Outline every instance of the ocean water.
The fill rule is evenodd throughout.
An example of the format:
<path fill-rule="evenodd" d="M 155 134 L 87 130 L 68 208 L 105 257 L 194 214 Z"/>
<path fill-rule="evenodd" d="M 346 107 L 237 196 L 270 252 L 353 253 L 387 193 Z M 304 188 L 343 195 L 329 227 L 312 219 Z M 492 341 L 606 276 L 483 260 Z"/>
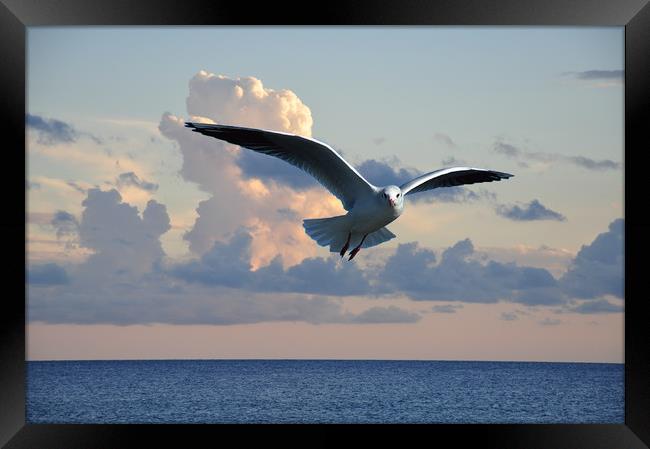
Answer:
<path fill-rule="evenodd" d="M 164 361 L 79 361 L 27 362 L 27 422 L 32 423 L 624 423 L 624 366 L 619 364 L 508 362 L 278 360 L 168 360 Z"/>

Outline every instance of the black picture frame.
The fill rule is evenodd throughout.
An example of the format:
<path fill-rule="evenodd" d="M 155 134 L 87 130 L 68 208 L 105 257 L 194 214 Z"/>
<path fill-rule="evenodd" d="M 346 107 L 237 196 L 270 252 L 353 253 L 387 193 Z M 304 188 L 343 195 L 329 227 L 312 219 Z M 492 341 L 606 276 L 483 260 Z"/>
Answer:
<path fill-rule="evenodd" d="M 391 3 L 365 0 L 348 4 L 339 1 L 288 7 L 274 2 L 247 7 L 241 3 L 218 0 L 183 2 L 168 0 L 113 0 L 109 1 L 57 0 L 2 0 L 0 7 L 0 90 L 3 98 L 4 150 L 11 155 L 4 174 L 4 201 L 10 203 L 8 210 L 0 215 L 0 228 L 11 249 L 2 270 L 6 285 L 17 286 L 25 267 L 25 248 L 20 242 L 26 231 L 21 211 L 25 212 L 25 197 L 17 194 L 25 169 L 26 27 L 69 25 L 342 25 L 414 25 L 625 26 L 625 298 L 625 425 L 475 425 L 303 426 L 299 429 L 293 426 L 141 425 L 57 425 L 25 424 L 25 295 L 4 293 L 0 321 L 0 442 L 8 448 L 66 448 L 133 447 L 176 444 L 183 440 L 183 447 L 192 447 L 205 438 L 213 444 L 226 442 L 226 435 L 237 438 L 240 445 L 255 437 L 289 444 L 304 445 L 308 443 L 294 439 L 296 430 L 313 432 L 312 441 L 328 445 L 341 444 L 341 432 L 360 431 L 381 441 L 392 434 L 408 435 L 408 443 L 420 437 L 431 443 L 447 440 L 459 447 L 472 440 L 485 447 L 518 448 L 642 448 L 650 445 L 650 339 L 644 329 L 648 314 L 648 301 L 643 291 L 644 259 L 649 253 L 650 220 L 644 217 L 645 200 L 644 185 L 647 155 L 650 100 L 650 7 L 645 0 L 575 0 L 570 2 L 557 0 L 452 0 L 429 2 L 406 0 Z"/>

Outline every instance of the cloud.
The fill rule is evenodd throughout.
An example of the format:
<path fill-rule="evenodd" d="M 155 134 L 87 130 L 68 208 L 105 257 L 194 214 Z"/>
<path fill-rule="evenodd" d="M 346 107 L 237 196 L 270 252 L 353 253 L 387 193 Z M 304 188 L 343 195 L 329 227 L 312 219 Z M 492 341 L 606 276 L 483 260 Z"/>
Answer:
<path fill-rule="evenodd" d="M 72 224 L 76 227 L 78 227 L 78 222 L 74 215 L 62 210 L 60 210 L 54 213 L 51 223 L 54 227 L 65 226 Z"/>
<path fill-rule="evenodd" d="M 231 78 L 221 75 L 216 75 L 202 70 L 191 79 L 189 84 L 190 92 L 186 102 L 188 112 L 194 116 L 207 117 L 216 120 L 227 120 L 240 126 L 259 126 L 265 129 L 284 130 L 301 135 L 310 136 L 312 123 L 311 113 L 294 92 L 286 89 L 277 90 L 268 88 L 263 85 L 262 81 L 254 77 Z"/>
<path fill-rule="evenodd" d="M 211 248 L 215 241 L 223 240 L 242 226 L 248 228 L 253 239 L 251 246 L 253 269 L 266 264 L 280 254 L 286 267 L 318 253 L 312 241 L 304 232 L 301 221 L 290 219 L 277 211 L 292 209 L 300 218 L 314 218 L 338 215 L 344 212 L 339 201 L 307 175 L 283 161 L 191 132 L 185 127 L 181 118 L 165 113 L 161 118 L 159 129 L 164 136 L 178 143 L 183 160 L 180 175 L 187 181 L 197 184 L 209 197 L 198 204 L 196 211 L 198 216 L 192 228 L 184 236 L 193 252 L 200 255 Z M 196 121 L 227 123 L 293 133 L 306 136 L 311 136 L 311 112 L 292 91 L 266 88 L 260 80 L 251 77 L 234 79 L 201 71 L 191 79 L 187 103 L 189 115 Z"/>
<path fill-rule="evenodd" d="M 582 80 L 615 80 L 622 81 L 624 77 L 624 70 L 586 70 L 588 71 L 568 72 L 564 72 L 564 75 L 568 75 L 572 76 L 577 79 Z"/>
<path fill-rule="evenodd" d="M 58 210 L 54 215 L 50 223 L 55 228 L 57 239 L 74 238 L 78 235 L 79 228 L 79 224 L 75 216 L 63 210 Z"/>
<path fill-rule="evenodd" d="M 591 244 L 582 246 L 569 268 L 560 281 L 563 289 L 573 297 L 585 299 L 599 298 L 605 295 L 612 295 L 619 298 L 623 298 L 624 284 L 624 219 L 617 219 L 610 224 L 607 232 L 599 234 Z"/>
<path fill-rule="evenodd" d="M 29 304 L 31 320 L 58 323 L 103 323 L 126 324 L 159 322 L 181 324 L 229 324 L 279 320 L 301 320 L 312 322 L 344 321 L 349 318 L 342 313 L 338 302 L 322 298 L 257 298 L 249 293 L 222 287 L 208 289 L 184 284 L 167 275 L 161 268 L 164 255 L 160 242 L 160 236 L 169 229 L 169 218 L 164 206 L 151 200 L 141 215 L 135 207 L 123 202 L 119 193 L 115 190 L 105 191 L 90 189 L 83 203 L 84 209 L 78 226 L 81 244 L 94 252 L 86 261 L 74 267 L 67 278 L 61 268 L 53 264 L 30 267 L 30 283 L 57 285 L 53 289 L 30 292 Z M 224 258 L 224 263 L 218 266 L 221 271 L 231 266 L 230 275 L 240 275 L 237 271 L 244 263 L 230 263 Z M 54 221 L 65 226 L 75 221 L 69 213 L 59 212 Z M 243 243 L 234 239 L 226 256 L 234 256 Z M 214 265 L 214 261 L 205 256 Z"/>
<path fill-rule="evenodd" d="M 398 159 L 394 158 L 389 161 L 380 161 L 372 159 L 365 160 L 360 164 L 356 166 L 357 170 L 371 183 L 378 186 L 391 185 L 400 185 L 422 174 L 423 173 L 415 169 L 400 167 L 400 163 Z"/>
<path fill-rule="evenodd" d="M 477 201 L 482 200 L 494 201 L 497 196 L 493 193 L 483 189 L 477 190 L 471 190 L 468 188 L 455 186 L 453 187 L 447 187 L 439 188 L 429 191 L 417 192 L 409 196 L 410 199 L 415 200 L 421 200 L 427 202 L 460 203 Z"/>
<path fill-rule="evenodd" d="M 568 298 L 558 286 L 554 285 L 547 287 L 523 288 L 513 292 L 512 302 L 515 302 L 531 306 L 548 306 L 565 305 Z M 554 277 L 553 284 L 557 283 Z M 547 271 L 542 269 L 536 269 L 540 270 Z"/>
<path fill-rule="evenodd" d="M 570 308 L 566 311 L 584 314 L 598 314 L 615 313 L 619 313 L 624 311 L 624 306 L 622 305 L 614 304 L 606 300 L 599 300 L 585 301 L 578 305 Z"/>
<path fill-rule="evenodd" d="M 84 187 L 73 181 L 66 181 L 66 185 L 67 185 L 75 190 L 80 193 L 85 195 L 88 189 Z"/>
<path fill-rule="evenodd" d="M 524 152 L 518 148 L 513 145 L 499 141 L 498 141 L 493 144 L 493 151 L 500 154 L 513 158 L 518 157 L 524 154 Z"/>
<path fill-rule="evenodd" d="M 100 144 L 101 140 L 95 136 L 89 133 L 77 131 L 72 125 L 63 121 L 55 119 L 47 119 L 38 115 L 26 114 L 26 125 L 28 129 L 36 130 L 38 137 L 37 143 L 49 146 L 60 144 L 76 142 L 80 136 L 86 136 L 92 139 L 95 143 Z"/>
<path fill-rule="evenodd" d="M 252 275 L 250 261 L 250 246 L 252 238 L 248 233 L 242 231 L 237 233 L 227 242 L 215 242 L 214 246 L 198 260 L 176 266 L 171 270 L 171 274 L 188 282 L 196 282 L 208 285 L 220 285 L 233 288 L 239 288 L 247 286 L 251 282 Z"/>
<path fill-rule="evenodd" d="M 464 161 L 459 159 L 453 156 L 451 156 L 447 158 L 442 160 L 441 163 L 444 167 L 459 166 L 464 166 L 468 164 Z"/>
<path fill-rule="evenodd" d="M 407 311 L 392 305 L 388 307 L 373 307 L 364 311 L 357 315 L 352 317 L 350 321 L 354 323 L 414 323 L 420 320 L 421 316 L 416 313 Z"/>
<path fill-rule="evenodd" d="M 608 231 L 580 250 L 567 274 L 558 281 L 545 269 L 489 260 L 481 262 L 470 239 L 460 240 L 439 255 L 414 243 L 401 244 L 385 262 L 363 268 L 355 263 L 344 263 L 336 257 L 309 257 L 285 269 L 279 256 L 254 270 L 251 261 L 254 238 L 246 227 L 217 242 L 198 259 L 181 263 L 167 261 L 159 239 L 170 227 L 165 206 L 151 200 L 142 212 L 125 202 L 116 190 L 88 189 L 80 220 L 65 211 L 58 211 L 51 220 L 66 234 L 78 228 L 79 244 L 93 253 L 82 262 L 64 269 L 56 264 L 33 264 L 28 267 L 28 282 L 35 286 L 48 286 L 30 290 L 29 320 L 50 322 L 131 324 L 138 323 L 215 324 L 253 323 L 264 321 L 303 321 L 313 323 L 346 323 L 417 322 L 421 315 L 395 307 L 373 307 L 355 314 L 346 312 L 339 297 L 405 297 L 419 301 L 446 301 L 451 303 L 432 306 L 432 312 L 452 313 L 464 303 L 495 303 L 501 301 L 519 303 L 529 306 L 559 306 L 562 311 L 588 314 L 612 313 L 623 310 L 601 296 L 614 294 L 598 277 L 604 270 L 595 270 L 583 261 L 611 266 L 622 262 L 622 220 L 613 221 Z M 582 278 L 595 298 L 576 305 L 570 292 L 576 288 L 576 272 L 585 269 L 591 277 Z M 592 284 L 603 288 L 593 291 Z"/>
<path fill-rule="evenodd" d="M 546 245 L 534 246 L 530 246 L 520 244 L 510 247 L 482 247 L 481 250 L 482 257 L 503 262 L 515 261 L 521 265 L 525 265 L 546 268 L 557 278 L 565 273 L 575 254 L 565 249 L 559 248 L 553 248 Z"/>
<path fill-rule="evenodd" d="M 621 168 L 621 164 L 610 160 L 601 160 L 599 161 L 584 157 L 580 156 L 574 156 L 572 157 L 567 157 L 566 159 L 576 165 L 590 170 L 602 171 L 607 170 L 613 170 Z"/>
<path fill-rule="evenodd" d="M 76 141 L 79 136 L 78 132 L 69 124 L 59 120 L 53 119 L 46 119 L 37 115 L 26 114 L 26 123 L 27 127 L 36 130 L 38 133 L 38 142 L 44 145 L 53 145 L 61 143 L 71 143 Z"/>
<path fill-rule="evenodd" d="M 184 238 L 190 242 L 192 251 L 203 252 L 223 233 L 233 232 L 247 217 L 246 211 L 247 199 L 241 190 L 240 181 L 240 171 L 235 162 L 236 155 L 226 149 L 226 145 L 219 141 L 192 133 L 187 133 L 183 125 L 183 120 L 165 112 L 161 119 L 160 131 L 166 137 L 178 143 L 183 161 L 180 174 L 187 181 L 196 183 L 201 190 L 210 194 L 210 198 L 200 203 L 197 211 L 199 215 L 192 230 Z M 231 208 L 232 203 L 243 207 Z M 223 210 L 228 210 L 229 214 L 224 214 Z"/>
<path fill-rule="evenodd" d="M 386 140 L 386 138 L 382 137 L 372 138 L 373 143 L 377 144 L 375 145 L 380 145 L 384 143 Z"/>
<path fill-rule="evenodd" d="M 302 321 L 312 323 L 346 323 L 415 322 L 420 316 L 394 307 L 372 308 L 357 314 L 344 311 L 340 300 L 319 295 L 300 295 L 293 291 L 323 292 L 329 295 L 358 292 L 368 287 L 355 264 L 337 266 L 334 260 L 308 259 L 286 271 L 280 263 L 272 263 L 263 270 L 251 271 L 250 256 L 251 236 L 243 230 L 233 235 L 230 240 L 218 243 L 197 262 L 175 265 L 181 276 L 174 275 L 166 261 L 159 239 L 169 228 L 169 219 L 165 206 L 151 200 L 140 215 L 137 208 L 125 203 L 116 190 L 89 189 L 78 225 L 81 245 L 93 252 L 88 258 L 67 271 L 55 264 L 34 264 L 29 267 L 27 281 L 32 285 L 49 287 L 29 289 L 29 320 L 53 323 L 108 323 L 122 325 L 141 323 L 198 324 L 222 325 L 274 321 Z M 71 214 L 59 210 L 52 221 L 63 227 L 77 222 Z"/>
<path fill-rule="evenodd" d="M 405 286 L 415 292 L 422 291 L 426 293 L 427 288 L 429 284 L 429 280 L 424 276 L 429 269 L 436 261 L 435 253 L 429 249 L 419 248 L 416 242 L 399 244 L 395 253 L 389 258 L 378 276 L 381 280 L 380 284 L 387 294 L 400 290 Z"/>
<path fill-rule="evenodd" d="M 128 172 L 119 174 L 115 182 L 115 183 L 118 188 L 131 186 L 150 192 L 154 192 L 158 190 L 158 184 L 152 183 L 140 178 L 133 172 Z"/>
<path fill-rule="evenodd" d="M 301 170 L 277 158 L 247 150 L 241 151 L 237 160 L 237 164 L 242 171 L 242 175 L 247 179 L 254 178 L 260 179 L 268 183 L 275 183 L 285 185 L 297 190 L 303 190 L 320 186 L 315 179 Z"/>
<path fill-rule="evenodd" d="M 343 262 L 334 255 L 326 259 L 317 257 L 304 259 L 301 263 L 291 267 L 283 273 L 279 272 L 280 264 L 279 259 L 275 258 L 270 265 L 261 268 L 257 271 L 260 275 L 257 286 L 260 290 L 282 291 L 340 296 L 362 295 L 367 294 L 370 289 L 368 282 L 363 273 L 356 264 L 348 264 Z"/>
<path fill-rule="evenodd" d="M 189 87 L 190 91 L 186 102 L 188 113 L 193 116 L 210 118 L 213 122 L 288 132 L 311 137 L 312 122 L 311 111 L 294 92 L 286 89 L 278 90 L 268 88 L 263 85 L 262 81 L 254 77 L 231 78 L 200 71 L 190 80 Z M 238 153 L 236 162 L 245 178 L 257 178 L 269 183 L 282 183 L 298 189 L 314 187 L 317 183 L 308 175 L 287 163 L 276 158 L 246 150 Z"/>
<path fill-rule="evenodd" d="M 337 296 L 363 295 L 369 292 L 369 285 L 363 274 L 355 264 L 342 263 L 334 257 L 326 258 L 308 258 L 285 270 L 278 256 L 268 264 L 253 271 L 250 263 L 252 235 L 241 229 L 225 242 L 216 242 L 211 250 L 204 254 L 200 259 L 172 267 L 170 274 L 187 282 L 195 282 L 207 285 L 217 285 L 257 292 L 279 292 L 315 294 Z"/>
<path fill-rule="evenodd" d="M 506 321 L 513 321 L 518 319 L 518 315 L 516 313 L 512 312 L 504 312 L 500 314 L 500 319 Z"/>
<path fill-rule="evenodd" d="M 532 221 L 543 220 L 566 221 L 566 217 L 565 216 L 546 207 L 540 203 L 537 199 L 533 199 L 531 202 L 522 206 L 516 205 L 498 205 L 496 209 L 497 214 L 514 221 Z"/>
<path fill-rule="evenodd" d="M 521 166 L 527 167 L 529 165 L 524 161 L 530 161 L 548 164 L 561 163 L 569 163 L 585 169 L 596 171 L 616 170 L 621 168 L 621 163 L 610 160 L 596 160 L 582 156 L 567 156 L 558 154 L 542 152 L 527 152 L 511 144 L 500 141 L 496 141 L 492 148 L 494 152 L 519 161 Z"/>
<path fill-rule="evenodd" d="M 434 305 L 431 310 L 436 313 L 456 313 L 457 309 L 459 309 L 463 307 L 462 305 L 458 304 L 446 304 L 442 305 Z"/>
<path fill-rule="evenodd" d="M 92 291 L 81 291 L 60 286 L 56 292 L 57 307 L 50 306 L 54 295 L 45 291 L 35 294 L 29 303 L 29 320 L 53 323 L 96 324 L 114 324 L 121 325 L 159 323 L 186 325 L 228 325 L 283 321 L 304 322 L 314 324 L 337 323 L 345 324 L 368 323 L 410 323 L 418 320 L 419 316 L 395 307 L 381 308 L 372 308 L 366 313 L 353 314 L 344 311 L 339 300 L 322 297 L 253 294 L 239 290 L 213 287 L 208 290 L 194 287 L 172 288 L 164 278 L 154 285 L 152 281 L 143 280 L 126 288 L 99 288 Z"/>
<path fill-rule="evenodd" d="M 341 312 L 340 304 L 336 301 L 325 298 L 270 298 L 266 296 L 262 298 L 236 290 L 226 289 L 213 289 L 209 292 L 198 289 L 183 289 L 182 294 L 174 291 L 165 282 L 161 287 L 142 281 L 127 288 L 98 288 L 92 291 L 67 288 L 57 292 L 56 299 L 59 307 L 50 307 L 51 296 L 44 293 L 30 300 L 30 320 L 54 323 L 97 324 L 101 323 L 122 325 L 154 323 L 220 325 L 244 324 L 274 321 L 303 321 L 311 323 L 344 322 L 348 319 Z"/>
<path fill-rule="evenodd" d="M 83 210 L 79 225 L 79 241 L 80 245 L 94 252 L 80 268 L 83 272 L 77 277 L 87 283 L 110 282 L 111 273 L 125 281 L 149 272 L 161 262 L 164 254 L 159 238 L 170 229 L 170 220 L 164 205 L 150 199 L 141 215 L 136 207 L 122 201 L 121 195 L 114 189 L 106 191 L 95 188 L 89 189 L 86 199 L 82 202 Z"/>
<path fill-rule="evenodd" d="M 66 270 L 57 264 L 53 263 L 43 264 L 33 265 L 28 268 L 27 280 L 29 284 L 43 286 L 68 284 L 69 278 Z"/>
<path fill-rule="evenodd" d="M 451 137 L 446 134 L 437 132 L 435 133 L 434 134 L 434 139 L 446 145 L 447 147 L 452 148 L 457 148 L 457 146 L 451 138 Z"/>
<path fill-rule="evenodd" d="M 377 274 L 375 287 L 380 294 L 390 294 L 401 293 L 414 300 L 451 301 L 474 303 L 495 303 L 501 300 L 531 305 L 561 305 L 567 301 L 560 289 L 555 278 L 545 269 L 519 266 L 513 263 L 502 263 L 491 261 L 483 264 L 472 258 L 475 254 L 473 244 L 469 239 L 465 239 L 446 249 L 442 254 L 440 261 L 437 265 L 434 251 L 419 247 L 416 243 L 400 244 L 395 252 Z"/>

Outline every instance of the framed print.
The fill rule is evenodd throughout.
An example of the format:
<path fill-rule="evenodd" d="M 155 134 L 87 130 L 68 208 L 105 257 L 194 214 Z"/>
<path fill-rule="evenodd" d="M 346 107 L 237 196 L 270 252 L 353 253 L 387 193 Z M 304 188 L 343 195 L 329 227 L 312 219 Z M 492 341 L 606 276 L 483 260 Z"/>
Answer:
<path fill-rule="evenodd" d="M 650 9 L 647 2 L 544 4 L 503 1 L 488 6 L 484 2 L 323 5 L 320 14 L 300 12 L 291 19 L 271 4 L 252 11 L 220 1 L 178 6 L 169 2 L 44 2 L 2 0 L 3 83 L 12 162 L 24 167 L 25 196 L 6 195 L 13 208 L 25 211 L 5 213 L 2 224 L 12 244 L 23 234 L 24 298 L 7 294 L 3 318 L 0 441 L 8 447 L 136 447 L 138 438 L 170 444 L 228 433 L 233 437 L 287 438 L 286 432 L 313 431 L 334 444 L 344 431 L 386 436 L 406 432 L 463 443 L 475 438 L 490 447 L 648 447 L 650 375 L 642 283 L 649 228 L 643 213 Z M 21 263 L 10 262 L 5 275 L 13 286 Z"/>

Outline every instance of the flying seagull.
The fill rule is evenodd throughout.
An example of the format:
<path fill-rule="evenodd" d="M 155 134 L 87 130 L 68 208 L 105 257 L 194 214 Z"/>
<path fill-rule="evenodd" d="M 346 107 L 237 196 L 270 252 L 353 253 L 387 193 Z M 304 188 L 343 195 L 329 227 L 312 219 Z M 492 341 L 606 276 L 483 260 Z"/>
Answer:
<path fill-rule="evenodd" d="M 385 227 L 403 214 L 405 196 L 435 188 L 496 181 L 509 178 L 514 175 L 485 169 L 465 167 L 455 167 L 440 169 L 420 176 L 399 186 L 393 185 L 378 187 L 367 181 L 359 172 L 328 145 L 315 139 L 282 132 L 225 125 L 186 122 L 185 126 L 196 132 L 264 154 L 279 158 L 301 169 L 311 175 L 340 200 L 347 214 L 334 217 L 303 220 L 303 226 L 307 234 L 321 246 L 329 246 L 331 252 L 339 252 L 342 258 L 352 245 L 348 260 L 352 260 L 361 248 L 369 248 L 397 237 Z"/>

